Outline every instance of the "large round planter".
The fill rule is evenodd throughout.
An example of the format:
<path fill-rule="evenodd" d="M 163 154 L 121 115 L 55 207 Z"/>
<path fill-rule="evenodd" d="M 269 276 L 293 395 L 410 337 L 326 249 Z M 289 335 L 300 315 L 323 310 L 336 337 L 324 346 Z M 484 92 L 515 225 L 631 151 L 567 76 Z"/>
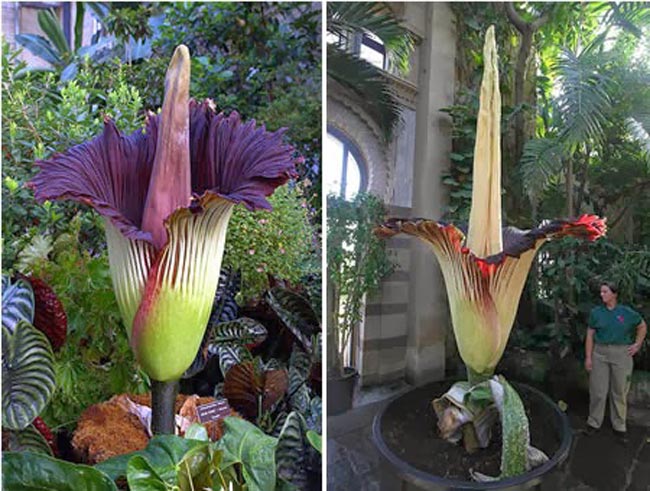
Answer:
<path fill-rule="evenodd" d="M 542 407 L 545 415 L 542 428 L 544 432 L 553 432 L 558 444 L 552 453 L 547 450 L 550 460 L 526 473 L 515 477 L 492 482 L 483 483 L 467 480 L 446 478 L 423 471 L 399 456 L 386 437 L 382 423 L 413 406 L 414 397 L 430 408 L 431 399 L 445 391 L 440 392 L 440 382 L 415 389 L 393 400 L 376 415 L 373 424 L 372 433 L 373 441 L 381 456 L 389 472 L 401 482 L 401 491 L 428 490 L 514 490 L 533 489 L 538 488 L 552 470 L 565 461 L 569 454 L 572 440 L 572 433 L 567 416 L 561 411 L 553 401 L 540 391 L 524 384 L 514 383 L 515 389 L 521 395 L 528 412 L 530 400 L 537 406 Z M 412 437 L 422 446 L 428 432 L 423 426 L 417 434 Z M 536 445 L 533 433 L 532 445 Z M 451 386 L 452 382 L 447 382 L 446 387 Z M 437 455 L 431 455 L 431 459 L 436 459 Z"/>
<path fill-rule="evenodd" d="M 358 372 L 353 368 L 349 367 L 345 367 L 343 376 L 328 376 L 327 383 L 327 415 L 333 415 L 342 414 L 352 408 L 353 404 L 355 390 L 359 376 Z"/>

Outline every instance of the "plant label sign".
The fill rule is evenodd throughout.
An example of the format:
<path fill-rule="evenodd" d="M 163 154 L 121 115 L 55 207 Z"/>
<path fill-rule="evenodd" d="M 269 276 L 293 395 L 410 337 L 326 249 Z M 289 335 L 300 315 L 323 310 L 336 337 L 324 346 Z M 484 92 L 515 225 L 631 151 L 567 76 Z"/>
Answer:
<path fill-rule="evenodd" d="M 226 399 L 220 399 L 213 402 L 197 406 L 197 415 L 200 423 L 207 423 L 218 420 L 230 415 L 231 409 Z"/>

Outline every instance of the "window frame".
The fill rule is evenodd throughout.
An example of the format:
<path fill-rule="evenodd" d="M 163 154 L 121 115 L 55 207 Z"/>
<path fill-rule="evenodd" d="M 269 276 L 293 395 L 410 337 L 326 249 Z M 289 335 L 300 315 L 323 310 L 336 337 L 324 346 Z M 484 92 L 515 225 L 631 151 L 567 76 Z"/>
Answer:
<path fill-rule="evenodd" d="M 366 192 L 368 189 L 368 167 L 358 147 L 349 136 L 339 129 L 328 124 L 327 127 L 327 133 L 339 140 L 343 146 L 343 159 L 341 173 L 341 184 L 337 196 L 346 199 L 347 174 L 349 155 L 351 154 L 359 167 L 360 179 L 359 189 L 356 193 Z"/>

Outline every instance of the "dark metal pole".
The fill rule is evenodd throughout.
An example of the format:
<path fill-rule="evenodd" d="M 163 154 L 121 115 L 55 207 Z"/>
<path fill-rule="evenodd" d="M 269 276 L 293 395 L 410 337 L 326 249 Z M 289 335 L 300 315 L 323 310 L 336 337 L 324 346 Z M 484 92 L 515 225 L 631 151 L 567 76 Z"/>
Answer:
<path fill-rule="evenodd" d="M 175 434 L 175 405 L 176 399 L 179 389 L 179 381 L 161 382 L 152 380 L 152 432 L 154 435 L 161 434 Z"/>

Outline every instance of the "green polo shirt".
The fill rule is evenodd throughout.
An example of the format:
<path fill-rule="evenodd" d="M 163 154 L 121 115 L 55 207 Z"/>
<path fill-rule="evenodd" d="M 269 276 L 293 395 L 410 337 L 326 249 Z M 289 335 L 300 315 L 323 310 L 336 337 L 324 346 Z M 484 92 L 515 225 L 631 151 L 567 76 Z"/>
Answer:
<path fill-rule="evenodd" d="M 595 342 L 601 344 L 615 344 L 622 345 L 634 343 L 636 335 L 636 328 L 642 321 L 641 315 L 629 307 L 624 305 L 616 305 L 611 311 L 605 306 L 599 306 L 592 309 L 589 319 L 589 327 L 595 330 Z"/>

